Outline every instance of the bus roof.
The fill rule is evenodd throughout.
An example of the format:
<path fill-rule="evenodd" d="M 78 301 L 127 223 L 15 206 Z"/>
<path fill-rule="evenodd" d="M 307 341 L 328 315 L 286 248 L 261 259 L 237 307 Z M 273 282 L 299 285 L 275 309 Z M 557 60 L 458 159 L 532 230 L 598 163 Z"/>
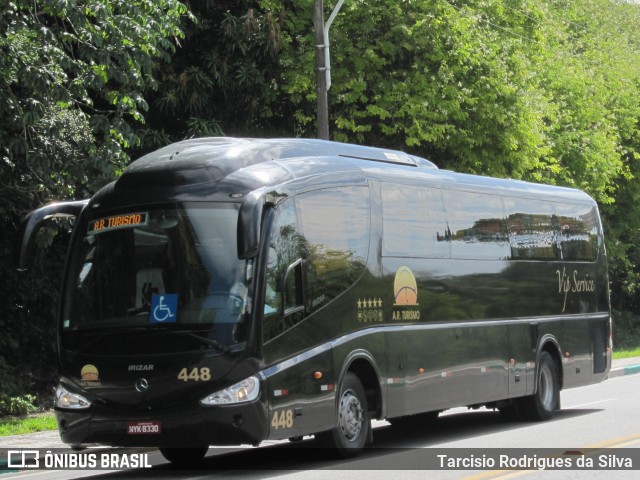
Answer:
<path fill-rule="evenodd" d="M 123 204 L 124 199 L 117 197 L 126 191 L 127 200 L 133 203 L 147 203 L 161 198 L 221 200 L 241 199 L 250 192 L 263 187 L 281 188 L 291 192 L 290 186 L 305 188 L 319 181 L 319 177 L 340 178 L 343 182 L 363 182 L 369 179 L 411 184 L 428 184 L 438 187 L 510 194 L 535 198 L 546 197 L 581 203 L 595 203 L 589 196 L 578 190 L 519 181 L 464 174 L 438 169 L 431 161 L 400 151 L 313 139 L 257 139 L 214 137 L 188 140 L 172 144 L 144 156 L 131 164 L 117 181 L 106 187 L 94 197 L 94 201 L 108 197 L 117 204 Z"/>

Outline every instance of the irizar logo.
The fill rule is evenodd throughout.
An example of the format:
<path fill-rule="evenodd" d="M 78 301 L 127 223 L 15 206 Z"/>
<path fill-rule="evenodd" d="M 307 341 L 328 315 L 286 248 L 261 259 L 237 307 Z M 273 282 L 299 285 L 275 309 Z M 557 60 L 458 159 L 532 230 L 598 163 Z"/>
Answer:
<path fill-rule="evenodd" d="M 133 364 L 128 366 L 128 371 L 153 371 L 154 369 L 154 365 L 152 364 Z"/>

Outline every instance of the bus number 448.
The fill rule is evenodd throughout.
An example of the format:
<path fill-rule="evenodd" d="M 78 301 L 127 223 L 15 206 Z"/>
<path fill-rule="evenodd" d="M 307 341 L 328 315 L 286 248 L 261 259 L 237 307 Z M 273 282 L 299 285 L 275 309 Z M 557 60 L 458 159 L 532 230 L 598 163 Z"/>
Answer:
<path fill-rule="evenodd" d="M 287 410 L 275 411 L 273 415 L 271 425 L 274 429 L 285 428 L 293 428 L 294 418 L 293 411 L 289 409 Z"/>
<path fill-rule="evenodd" d="M 177 377 L 178 379 L 186 382 L 189 381 L 207 381 L 211 380 L 211 375 L 209 367 L 203 367 L 201 368 L 194 368 L 190 370 L 190 371 L 186 368 L 181 369 Z"/>

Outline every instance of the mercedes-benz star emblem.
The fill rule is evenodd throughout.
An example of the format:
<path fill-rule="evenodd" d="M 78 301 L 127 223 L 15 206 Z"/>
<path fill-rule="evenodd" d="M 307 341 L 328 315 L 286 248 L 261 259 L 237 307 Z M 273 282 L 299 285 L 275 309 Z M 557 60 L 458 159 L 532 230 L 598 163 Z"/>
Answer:
<path fill-rule="evenodd" d="M 139 392 L 144 392 L 148 390 L 149 386 L 149 385 L 148 381 L 144 378 L 139 378 L 135 383 L 135 389 Z"/>

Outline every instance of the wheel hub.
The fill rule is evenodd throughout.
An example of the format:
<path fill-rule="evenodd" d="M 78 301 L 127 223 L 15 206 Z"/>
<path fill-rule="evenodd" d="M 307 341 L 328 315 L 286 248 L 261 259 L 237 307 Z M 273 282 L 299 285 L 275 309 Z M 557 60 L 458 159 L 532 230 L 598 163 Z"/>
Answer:
<path fill-rule="evenodd" d="M 348 441 L 357 438 L 362 428 L 363 420 L 363 412 L 361 402 L 350 389 L 343 394 L 341 399 L 339 411 L 339 425 L 343 434 Z"/>

